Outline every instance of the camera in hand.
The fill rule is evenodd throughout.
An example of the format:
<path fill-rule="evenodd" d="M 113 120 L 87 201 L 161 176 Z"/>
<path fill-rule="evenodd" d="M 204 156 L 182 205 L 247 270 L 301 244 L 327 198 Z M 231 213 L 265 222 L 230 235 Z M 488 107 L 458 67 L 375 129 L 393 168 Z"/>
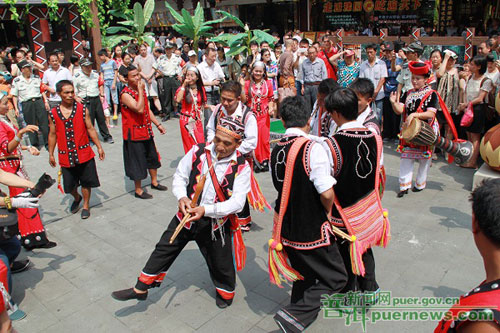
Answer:
<path fill-rule="evenodd" d="M 37 197 L 41 195 L 42 194 L 56 182 L 51 176 L 45 173 L 39 178 L 39 179 L 34 188 L 30 189 L 26 189 L 25 192 L 30 192 L 32 198 L 33 197 Z"/>

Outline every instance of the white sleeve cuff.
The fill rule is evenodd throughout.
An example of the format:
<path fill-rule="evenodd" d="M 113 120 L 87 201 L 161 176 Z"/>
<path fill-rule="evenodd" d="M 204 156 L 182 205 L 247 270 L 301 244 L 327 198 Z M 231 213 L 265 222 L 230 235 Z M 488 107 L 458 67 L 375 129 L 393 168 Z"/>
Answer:
<path fill-rule="evenodd" d="M 216 210 L 215 208 L 215 204 L 211 204 L 207 205 L 204 205 L 205 211 L 205 216 L 210 217 L 215 217 L 214 214 Z"/>
<path fill-rule="evenodd" d="M 318 193 L 320 194 L 328 190 L 334 186 L 337 182 L 336 182 L 335 178 L 331 177 L 330 176 L 328 180 L 325 179 L 322 183 L 317 186 L 315 186 Z"/>

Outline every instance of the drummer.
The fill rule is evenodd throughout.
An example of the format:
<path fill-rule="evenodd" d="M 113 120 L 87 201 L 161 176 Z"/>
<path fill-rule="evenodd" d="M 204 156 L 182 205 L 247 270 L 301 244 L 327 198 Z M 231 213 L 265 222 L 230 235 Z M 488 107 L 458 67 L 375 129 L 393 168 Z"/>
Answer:
<path fill-rule="evenodd" d="M 414 119 L 428 122 L 434 133 L 438 133 L 438 124 L 435 120 L 438 102 L 438 98 L 437 94 L 427 83 L 431 73 L 428 65 L 420 62 L 409 62 L 409 68 L 412 74 L 412 82 L 413 88 L 402 95 L 400 101 L 396 100 L 396 93 L 391 93 L 390 100 L 393 109 L 395 113 L 402 116 L 402 131 L 404 131 Z M 399 192 L 396 197 L 400 198 L 407 194 L 411 187 L 413 192 L 420 192 L 425 188 L 428 171 L 431 164 L 432 151 L 430 146 L 418 146 L 410 143 L 402 139 L 402 135 L 400 135 L 400 143 L 397 150 L 401 155 L 399 178 Z M 415 185 L 412 187 L 413 170 L 415 160 L 418 160 L 419 164 Z"/>

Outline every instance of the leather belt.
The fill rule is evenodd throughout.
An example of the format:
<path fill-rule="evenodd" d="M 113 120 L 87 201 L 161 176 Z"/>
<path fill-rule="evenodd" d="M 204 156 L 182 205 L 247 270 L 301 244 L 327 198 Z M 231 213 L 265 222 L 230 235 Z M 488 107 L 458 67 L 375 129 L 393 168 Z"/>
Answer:
<path fill-rule="evenodd" d="M 304 85 L 311 86 L 319 85 L 321 81 L 317 81 L 313 82 L 304 82 Z"/>

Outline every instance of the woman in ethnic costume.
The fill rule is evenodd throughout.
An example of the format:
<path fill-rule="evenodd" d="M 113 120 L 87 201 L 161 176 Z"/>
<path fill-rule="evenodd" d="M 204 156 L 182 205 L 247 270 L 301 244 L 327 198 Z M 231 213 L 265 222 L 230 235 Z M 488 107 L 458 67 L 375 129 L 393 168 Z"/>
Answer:
<path fill-rule="evenodd" d="M 270 125 L 269 104 L 274 98 L 272 81 L 267 79 L 266 67 L 263 62 L 257 61 L 252 65 L 250 79 L 243 82 L 242 79 L 243 92 L 241 100 L 252 110 L 256 117 L 258 129 L 258 140 L 256 149 L 254 151 L 254 160 L 255 164 L 254 169 L 255 172 L 269 171 L 270 147 L 269 143 L 270 137 Z"/>
<path fill-rule="evenodd" d="M 11 122 L 6 115 L 8 111 L 8 99 L 6 95 L 0 95 L 0 168 L 7 172 L 15 174 L 24 179 L 29 179 L 29 178 L 22 164 L 22 150 L 27 150 L 33 155 L 39 155 L 38 149 L 34 147 L 21 145 L 22 138 L 25 133 L 32 132 L 37 133 L 38 127 L 33 125 L 29 125 L 19 131 Z M 46 236 L 44 227 L 42 223 L 38 208 L 17 208 L 19 230 L 21 237 L 21 244 L 28 250 L 35 248 L 51 248 L 56 246 L 57 244 L 48 240 Z M 13 197 L 23 192 L 25 188 L 9 187 L 10 196 Z"/>
<path fill-rule="evenodd" d="M 190 150 L 192 146 L 204 142 L 204 137 L 203 124 L 201 119 L 202 113 L 207 101 L 202 79 L 198 70 L 195 66 L 188 66 L 186 72 L 184 82 L 178 89 L 176 93 L 176 99 L 177 103 L 182 103 L 181 116 L 179 121 L 182 140 L 185 152 L 186 153 Z"/>
<path fill-rule="evenodd" d="M 439 102 L 437 93 L 427 84 L 430 74 L 430 69 L 427 64 L 418 62 L 410 62 L 409 67 L 412 74 L 412 84 L 414 88 L 404 93 L 398 103 L 396 100 L 396 93 L 391 93 L 390 99 L 393 109 L 397 114 L 401 114 L 403 123 L 402 128 L 408 126 L 414 118 L 427 121 L 437 135 L 439 128 L 438 124 L 435 120 L 437 108 Z M 416 146 L 400 138 L 398 150 L 401 154 L 399 181 L 400 190 L 397 196 L 399 198 L 404 196 L 412 186 L 413 170 L 414 162 L 418 159 L 419 165 L 415 185 L 412 189 L 413 193 L 421 191 L 425 188 L 428 171 L 431 164 L 432 147 L 428 146 Z"/>

